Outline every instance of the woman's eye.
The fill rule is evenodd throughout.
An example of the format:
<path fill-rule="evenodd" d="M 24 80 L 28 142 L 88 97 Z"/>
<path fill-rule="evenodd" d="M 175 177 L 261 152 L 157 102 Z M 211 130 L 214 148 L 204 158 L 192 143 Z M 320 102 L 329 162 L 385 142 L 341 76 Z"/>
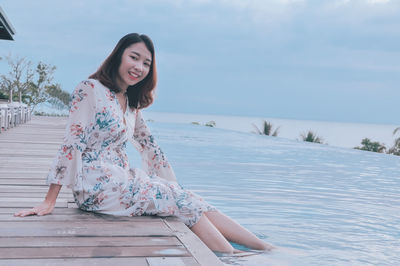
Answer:
<path fill-rule="evenodd" d="M 144 63 L 145 66 L 150 67 L 150 64 L 148 63 Z"/>
<path fill-rule="evenodd" d="M 134 60 L 137 60 L 138 58 L 134 56 L 132 56 L 130 57 Z"/>

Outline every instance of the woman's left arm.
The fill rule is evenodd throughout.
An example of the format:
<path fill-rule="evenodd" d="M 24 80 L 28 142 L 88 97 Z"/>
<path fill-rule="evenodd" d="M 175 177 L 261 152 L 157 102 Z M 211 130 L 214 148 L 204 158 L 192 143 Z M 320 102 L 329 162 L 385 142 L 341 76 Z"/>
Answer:
<path fill-rule="evenodd" d="M 165 155 L 154 139 L 141 114 L 141 110 L 136 110 L 136 120 L 133 138 L 140 146 L 139 151 L 141 155 L 142 159 L 142 166 L 144 171 L 150 176 L 155 175 L 165 179 L 169 181 L 176 181 L 176 177 L 174 172 L 172 168 Z"/>

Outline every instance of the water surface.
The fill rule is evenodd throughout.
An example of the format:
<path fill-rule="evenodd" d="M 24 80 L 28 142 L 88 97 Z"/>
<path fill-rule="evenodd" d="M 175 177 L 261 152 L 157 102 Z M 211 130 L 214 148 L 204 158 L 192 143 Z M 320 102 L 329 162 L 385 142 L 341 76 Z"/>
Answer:
<path fill-rule="evenodd" d="M 206 200 L 234 219 L 264 240 L 278 247 L 274 252 L 255 256 L 240 258 L 221 258 L 227 265 L 400 265 L 400 169 L 400 157 L 285 139 L 186 124 L 158 123 L 148 122 L 158 142 L 169 158 L 179 181 L 184 187 L 192 190 L 203 196 Z M 132 162 L 139 166 L 137 155 L 131 148 Z"/>

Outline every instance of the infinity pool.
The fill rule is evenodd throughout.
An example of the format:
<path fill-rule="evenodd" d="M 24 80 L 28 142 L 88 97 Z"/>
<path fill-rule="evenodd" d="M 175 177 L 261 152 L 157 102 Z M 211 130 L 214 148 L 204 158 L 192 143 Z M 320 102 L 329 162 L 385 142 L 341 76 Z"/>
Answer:
<path fill-rule="evenodd" d="M 222 257 L 221 260 L 228 265 L 400 265 L 400 157 L 277 138 L 193 125 L 148 122 L 153 134 L 171 162 L 181 185 L 200 194 L 209 202 L 253 232 L 257 235 L 278 248 L 270 253 L 240 258 Z M 137 153 L 130 147 L 131 163 L 140 168 Z"/>

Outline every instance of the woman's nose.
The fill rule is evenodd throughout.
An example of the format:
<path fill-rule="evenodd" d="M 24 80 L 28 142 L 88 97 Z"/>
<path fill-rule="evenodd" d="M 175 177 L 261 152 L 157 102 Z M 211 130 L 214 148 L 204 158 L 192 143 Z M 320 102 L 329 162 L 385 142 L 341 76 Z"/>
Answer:
<path fill-rule="evenodd" d="M 134 67 L 135 69 L 135 70 L 139 71 L 143 71 L 143 64 L 139 62 L 137 64 L 136 63 Z"/>

